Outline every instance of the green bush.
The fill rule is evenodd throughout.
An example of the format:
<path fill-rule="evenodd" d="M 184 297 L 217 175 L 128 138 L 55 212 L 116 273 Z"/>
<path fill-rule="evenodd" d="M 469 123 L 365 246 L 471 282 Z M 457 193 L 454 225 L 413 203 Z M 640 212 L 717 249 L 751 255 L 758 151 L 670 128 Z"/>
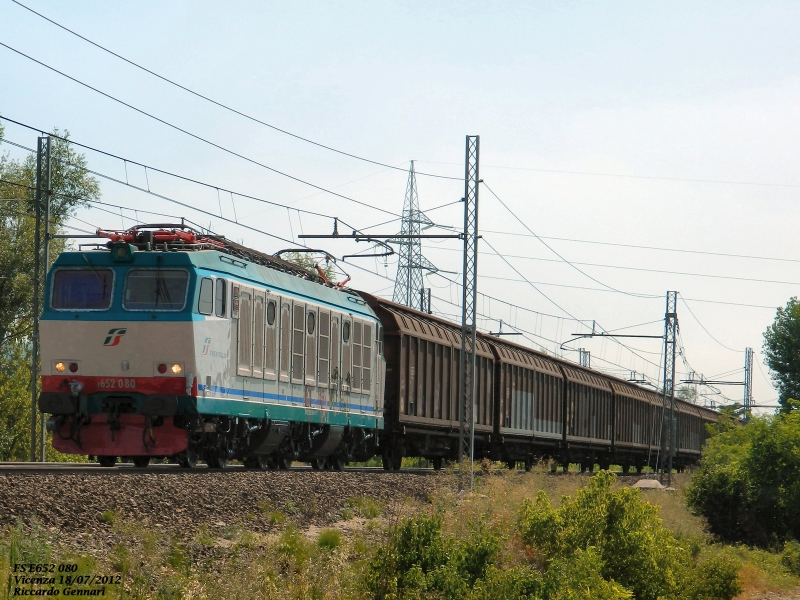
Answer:
<path fill-rule="evenodd" d="M 781 556 L 781 564 L 795 576 L 800 576 L 800 544 L 792 540 L 786 542 Z"/>
<path fill-rule="evenodd" d="M 800 539 L 800 466 L 800 412 L 794 412 L 771 417 L 752 418 L 747 425 L 728 429 L 709 439 L 702 459 L 688 490 L 688 504 L 692 510 L 706 518 L 713 533 L 726 541 L 747 543 L 765 547 L 774 547 L 786 539 Z"/>
<path fill-rule="evenodd" d="M 471 588 L 486 575 L 488 569 L 495 563 L 500 547 L 500 538 L 480 521 L 471 525 L 469 534 L 465 540 L 459 540 L 441 533 L 441 516 L 423 514 L 402 522 L 391 534 L 389 542 L 378 550 L 367 566 L 364 582 L 367 592 L 374 598 L 440 597 L 447 598 L 466 598 Z"/>
<path fill-rule="evenodd" d="M 689 543 L 682 545 L 662 523 L 657 508 L 641 498 L 639 491 L 627 488 L 613 490 L 615 476 L 608 472 L 600 472 L 583 488 L 578 491 L 574 499 L 564 497 L 560 508 L 553 509 L 545 492 L 540 492 L 535 501 L 525 500 L 520 515 L 519 528 L 521 540 L 529 545 L 533 554 L 547 569 L 547 577 L 569 583 L 571 570 L 578 561 L 584 561 L 587 569 L 606 582 L 615 582 L 614 586 L 603 588 L 598 578 L 594 597 L 623 598 L 628 591 L 638 600 L 652 600 L 682 597 L 731 599 L 739 588 L 736 564 L 724 568 L 716 563 L 695 563 Z M 698 587 L 703 573 L 713 579 L 713 592 L 720 595 L 709 595 Z M 557 592 L 551 587 L 547 597 L 578 598 L 582 596 L 552 595 Z"/>

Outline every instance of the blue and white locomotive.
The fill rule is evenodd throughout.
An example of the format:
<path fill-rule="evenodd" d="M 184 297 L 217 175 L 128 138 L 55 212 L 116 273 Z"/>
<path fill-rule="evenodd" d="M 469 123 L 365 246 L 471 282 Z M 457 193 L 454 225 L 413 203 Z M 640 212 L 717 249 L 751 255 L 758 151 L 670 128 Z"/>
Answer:
<path fill-rule="evenodd" d="M 180 225 L 141 226 L 124 232 L 104 232 L 111 240 L 103 251 L 64 252 L 57 258 L 47 278 L 45 308 L 41 318 L 42 376 L 41 410 L 49 415 L 54 447 L 62 452 L 95 456 L 103 466 L 113 465 L 119 456 L 132 459 L 137 466 L 146 466 L 152 457 L 171 457 L 190 469 L 201 459 L 213 467 L 223 467 L 232 458 L 254 468 L 288 468 L 294 460 L 310 462 L 314 468 L 340 469 L 348 462 L 373 457 L 383 423 L 383 382 L 385 374 L 381 324 L 362 297 L 277 257 L 263 254 L 214 236 L 204 236 Z"/>

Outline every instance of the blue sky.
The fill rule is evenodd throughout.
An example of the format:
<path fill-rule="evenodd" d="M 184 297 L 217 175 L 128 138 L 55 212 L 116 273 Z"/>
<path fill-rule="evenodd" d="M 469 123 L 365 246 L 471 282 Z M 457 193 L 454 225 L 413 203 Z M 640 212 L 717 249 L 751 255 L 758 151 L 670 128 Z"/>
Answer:
<path fill-rule="evenodd" d="M 463 174 L 464 135 L 481 134 L 483 179 L 535 233 L 544 236 L 794 259 L 797 255 L 800 134 L 799 4 L 715 2 L 514 3 L 262 2 L 30 2 L 28 6 L 118 52 L 195 90 L 289 131 L 361 156 L 404 167 L 414 158 L 420 171 L 456 176 Z M 480 290 L 528 309 L 562 317 L 570 314 L 612 329 L 663 319 L 663 300 L 609 292 L 608 288 L 660 296 L 676 288 L 683 297 L 776 307 L 796 293 L 797 285 L 683 275 L 689 273 L 800 283 L 800 263 L 663 252 L 551 240 L 551 247 L 601 284 L 564 263 L 536 239 L 488 232 L 527 233 L 486 191 L 481 192 L 481 220 L 486 240 L 556 303 L 526 284 L 490 278 L 520 278 L 503 260 L 482 255 Z M 391 212 L 401 211 L 407 175 L 331 153 L 227 113 L 133 68 L 40 19 L 9 0 L 0 0 L 0 41 L 157 116 L 265 164 Z M 392 218 L 279 176 L 181 134 L 0 48 L 0 114 L 38 127 L 70 129 L 73 139 L 131 159 L 293 207 L 334 215 L 360 228 Z M 687 364 L 708 376 L 741 368 L 743 347 L 759 348 L 775 310 L 688 301 L 701 326 L 682 304 L 678 309 Z M 239 220 L 289 240 L 299 232 L 330 232 L 330 221 L 237 198 L 217 197 L 215 192 L 129 166 L 127 179 L 207 211 Z M 144 209 L 185 216 L 256 247 L 275 252 L 287 244 L 105 181 L 104 200 L 131 208 L 121 217 L 85 209 L 77 217 L 99 227 L 130 226 Z M 530 338 L 554 351 L 579 325 L 488 301 L 479 305 L 485 329 L 496 329 L 499 318 L 535 334 Z M 592 350 L 593 365 L 625 376 L 628 369 L 658 375 L 658 342 L 630 341 L 639 356 L 607 340 L 576 343 Z M 395 263 L 363 259 L 357 264 L 384 277 L 349 266 L 355 287 L 390 295 Z M 419 177 L 420 205 L 428 209 L 462 197 L 459 182 Z M 458 271 L 461 259 L 454 242 L 428 243 L 425 254 L 442 269 Z M 441 277 L 431 276 L 436 310 L 456 313 L 459 291 Z M 89 152 L 89 163 L 100 172 L 125 179 L 125 164 Z M 456 205 L 429 214 L 438 224 L 458 226 L 462 218 Z M 34 146 L 35 134 L 7 123 L 7 139 Z M 768 403 L 776 394 L 756 369 L 755 399 Z M 365 248 L 332 243 L 328 248 L 339 256 Z M 655 323 L 631 331 L 658 335 L 662 326 Z M 396 222 L 373 230 L 392 233 Z M 741 388 L 723 390 L 739 400 Z"/>

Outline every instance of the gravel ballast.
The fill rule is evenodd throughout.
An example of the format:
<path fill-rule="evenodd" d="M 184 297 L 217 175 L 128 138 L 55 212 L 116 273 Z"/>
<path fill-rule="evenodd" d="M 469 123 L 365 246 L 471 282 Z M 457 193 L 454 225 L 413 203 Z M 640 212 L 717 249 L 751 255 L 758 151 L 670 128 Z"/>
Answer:
<path fill-rule="evenodd" d="M 311 524 L 321 524 L 334 520 L 349 498 L 370 497 L 388 505 L 408 499 L 424 501 L 439 487 L 446 484 L 443 476 L 421 473 L 280 471 L 256 472 L 239 472 L 150 474 L 146 473 L 99 475 L 0 475 L 0 526 L 11 525 L 20 518 L 27 522 L 35 515 L 44 527 L 57 529 L 63 533 L 94 531 L 104 524 L 102 514 L 112 512 L 115 518 L 137 521 L 156 528 L 188 532 L 200 526 L 222 527 L 246 522 L 249 530 L 266 530 L 270 528 L 270 515 L 274 510 L 286 513 L 289 518 Z"/>

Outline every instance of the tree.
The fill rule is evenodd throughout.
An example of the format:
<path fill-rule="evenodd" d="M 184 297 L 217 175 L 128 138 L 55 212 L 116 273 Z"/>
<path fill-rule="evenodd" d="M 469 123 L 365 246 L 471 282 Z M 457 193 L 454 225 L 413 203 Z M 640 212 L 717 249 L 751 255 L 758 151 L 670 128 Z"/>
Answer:
<path fill-rule="evenodd" d="M 764 342 L 763 349 L 767 365 L 771 372 L 771 377 L 779 392 L 779 402 L 782 406 L 782 412 L 788 412 L 797 407 L 796 401 L 800 399 L 800 303 L 796 297 L 791 297 L 785 307 L 778 308 L 774 322 L 769 326 L 764 334 Z"/>
<path fill-rule="evenodd" d="M 800 504 L 800 410 L 791 413 L 762 417 L 752 417 L 746 426 L 732 426 L 729 418 L 727 427 L 720 427 L 721 432 L 709 439 L 698 469 L 692 479 L 687 495 L 689 507 L 706 518 L 713 533 L 726 540 L 772 547 L 787 539 L 800 539 L 800 514 L 797 509 Z"/>
<path fill-rule="evenodd" d="M 7 153 L 0 156 L 0 460 L 27 460 L 30 429 L 30 338 L 33 320 L 32 305 L 34 275 L 36 155 L 31 155 L 21 161 L 11 159 Z M 87 172 L 87 162 L 84 156 L 75 152 L 68 142 L 69 132 L 60 133 L 56 129 L 54 133 L 64 139 L 51 138 L 51 188 L 54 192 L 51 199 L 51 232 L 57 234 L 77 207 L 100 197 L 99 182 Z M 51 240 L 51 259 L 64 249 L 64 239 Z M 54 449 L 47 448 L 48 457 L 53 457 Z M 0 123 L 0 140 L 4 132 Z"/>

